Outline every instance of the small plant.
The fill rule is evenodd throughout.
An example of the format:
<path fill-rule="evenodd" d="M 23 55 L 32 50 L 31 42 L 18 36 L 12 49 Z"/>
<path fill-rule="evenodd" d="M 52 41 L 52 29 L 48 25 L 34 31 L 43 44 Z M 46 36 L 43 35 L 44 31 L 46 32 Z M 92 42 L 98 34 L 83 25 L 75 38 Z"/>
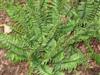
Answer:
<path fill-rule="evenodd" d="M 66 70 L 72 71 L 74 69 L 80 64 L 84 64 L 85 61 L 87 64 L 87 59 L 86 59 L 84 54 L 78 49 L 76 48 L 76 44 L 79 42 L 83 41 L 88 48 L 88 52 L 90 55 L 90 56 L 94 54 L 89 44 L 91 38 L 93 37 L 100 38 L 100 18 L 97 16 L 100 16 L 100 12 L 99 14 L 100 8 L 100 0 L 26 0 L 23 5 L 19 2 L 17 0 L 15 4 L 14 0 L 7 0 L 6 2 L 6 6 L 3 6 L 3 1 L 1 2 L 2 8 L 3 9 L 5 9 L 12 20 L 13 21 L 11 25 L 12 31 L 12 33 L 8 34 L 0 34 L 0 42 L 4 47 L 4 48 L 8 49 L 8 58 L 9 58 L 15 62 L 26 61 L 29 63 L 30 67 L 29 71 L 29 75 L 31 75 L 34 69 L 37 73 L 41 75 L 64 75 L 63 71 Z"/>

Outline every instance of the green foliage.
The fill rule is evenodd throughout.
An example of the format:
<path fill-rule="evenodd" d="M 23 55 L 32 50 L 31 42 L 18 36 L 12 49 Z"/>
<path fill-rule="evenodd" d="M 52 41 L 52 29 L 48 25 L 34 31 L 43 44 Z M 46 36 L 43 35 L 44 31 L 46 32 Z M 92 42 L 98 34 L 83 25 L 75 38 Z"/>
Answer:
<path fill-rule="evenodd" d="M 100 16 L 100 12 L 99 14 L 100 8 L 100 0 L 80 0 L 80 2 L 77 1 L 79 0 L 28 0 L 25 2 L 27 3 L 22 6 L 22 5 L 18 3 L 14 3 L 14 0 L 7 0 L 6 3 L 7 5 L 4 7 L 8 14 L 10 16 L 14 23 L 11 25 L 12 31 L 12 33 L 8 35 L 9 34 L 0 34 L 0 42 L 3 46 L 4 44 L 4 48 L 8 49 L 8 58 L 9 58 L 15 62 L 26 61 L 30 64 L 30 72 L 34 70 L 35 70 L 41 75 L 64 75 L 62 71 L 64 70 L 68 70 L 70 71 L 76 68 L 78 65 L 83 63 L 86 62 L 86 59 L 85 59 L 83 54 L 78 50 L 75 47 L 75 43 L 82 41 L 86 42 L 89 41 L 90 38 L 95 37 L 100 38 L 100 18 L 97 16 Z M 96 57 L 96 59 L 99 59 L 99 57 Z M 3 2 L 2 0 L 2 2 L 1 5 Z"/>
<path fill-rule="evenodd" d="M 99 61 L 100 57 L 100 54 L 98 54 L 94 53 L 92 57 L 96 62 L 98 64 L 100 64 L 100 59 Z"/>

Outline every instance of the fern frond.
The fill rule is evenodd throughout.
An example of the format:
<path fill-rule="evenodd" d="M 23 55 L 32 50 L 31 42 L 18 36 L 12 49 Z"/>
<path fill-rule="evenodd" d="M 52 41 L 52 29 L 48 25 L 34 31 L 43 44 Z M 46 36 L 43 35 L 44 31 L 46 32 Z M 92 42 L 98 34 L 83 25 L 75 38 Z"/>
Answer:
<path fill-rule="evenodd" d="M 75 46 L 76 43 L 82 41 L 86 42 L 87 40 L 88 42 L 91 37 L 96 37 L 100 38 L 100 18 L 97 16 L 100 16 L 100 12 L 99 14 L 100 8 L 100 1 L 98 0 L 51 0 L 27 0 L 24 6 L 22 6 L 18 3 L 14 3 L 14 0 L 7 0 L 7 5 L 1 8 L 5 8 L 8 14 L 11 18 L 13 23 L 11 23 L 11 25 L 12 33 L 8 34 L 1 34 L 0 32 L 0 42 L 3 46 L 4 44 L 4 48 L 8 49 L 9 58 L 14 61 L 16 61 L 16 62 L 26 60 L 30 65 L 31 72 L 32 70 L 36 70 L 40 75 L 64 75 L 64 73 L 62 73 L 62 70 L 70 70 L 70 71 L 76 68 L 79 64 L 83 64 L 87 60 L 83 57 L 85 56 L 77 50 Z"/>

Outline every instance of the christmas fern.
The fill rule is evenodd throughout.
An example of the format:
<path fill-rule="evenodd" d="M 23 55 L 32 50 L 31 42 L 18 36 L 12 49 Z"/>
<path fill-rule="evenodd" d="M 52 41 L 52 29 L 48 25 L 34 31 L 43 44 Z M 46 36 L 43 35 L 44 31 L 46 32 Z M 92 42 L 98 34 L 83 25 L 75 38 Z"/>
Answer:
<path fill-rule="evenodd" d="M 37 74 L 44 75 L 64 75 L 63 70 L 68 70 L 70 71 L 76 68 L 78 65 L 83 63 L 87 61 L 86 60 L 84 54 L 81 53 L 75 46 L 76 43 L 82 41 L 86 42 L 90 40 L 90 38 L 95 37 L 100 38 L 100 18 L 97 16 L 100 16 L 100 12 L 99 14 L 100 8 L 100 0 L 26 0 L 24 4 L 20 4 L 20 2 L 13 0 L 8 0 L 6 1 L 6 5 L 2 7 L 4 1 L 2 0 L 1 5 L 2 9 L 5 9 L 12 20 L 11 26 L 12 30 L 13 31 L 9 34 L 0 34 L 0 42 L 4 47 L 4 48 L 8 49 L 8 58 L 9 58 L 15 62 L 26 61 L 30 64 L 30 69 L 29 74 L 31 75 L 32 71 L 35 70 L 36 70 Z"/>

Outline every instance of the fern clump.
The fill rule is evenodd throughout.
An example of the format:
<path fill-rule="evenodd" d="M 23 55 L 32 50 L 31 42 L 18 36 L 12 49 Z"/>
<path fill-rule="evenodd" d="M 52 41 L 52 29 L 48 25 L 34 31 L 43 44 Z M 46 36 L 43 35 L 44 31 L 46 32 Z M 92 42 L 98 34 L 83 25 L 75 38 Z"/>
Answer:
<path fill-rule="evenodd" d="M 4 44 L 4 48 L 8 49 L 8 58 L 9 58 L 15 62 L 26 61 L 30 64 L 30 75 L 33 70 L 34 70 L 41 75 L 64 75 L 63 70 L 68 70 L 70 71 L 76 68 L 77 66 L 78 65 L 83 63 L 86 62 L 86 58 L 83 57 L 85 57 L 75 46 L 76 43 L 81 41 L 88 42 L 91 37 L 95 37 L 100 38 L 100 29 L 99 31 L 100 25 L 100 19 L 98 16 L 100 15 L 99 11 L 100 5 L 100 1 L 98 0 L 51 0 L 26 0 L 25 4 L 23 5 L 18 2 L 14 3 L 14 0 L 7 0 L 6 3 L 8 5 L 1 7 L 4 8 L 7 12 L 8 14 L 11 18 L 13 22 L 11 23 L 12 33 L 8 34 L 0 34 L 0 42 L 3 46 Z M 2 0 L 2 2 L 1 5 L 3 2 Z"/>

